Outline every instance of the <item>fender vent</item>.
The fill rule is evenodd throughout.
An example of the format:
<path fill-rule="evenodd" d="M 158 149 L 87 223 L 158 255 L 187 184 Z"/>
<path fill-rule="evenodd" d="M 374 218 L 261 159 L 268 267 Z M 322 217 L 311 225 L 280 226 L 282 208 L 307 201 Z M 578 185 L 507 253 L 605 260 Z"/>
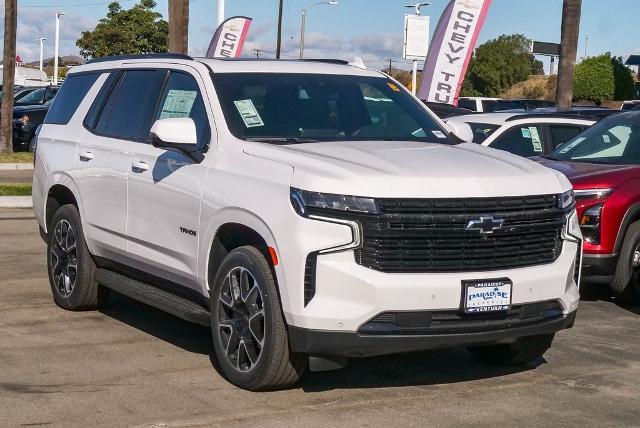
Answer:
<path fill-rule="evenodd" d="M 315 295 L 316 291 L 316 275 L 317 253 L 311 253 L 306 257 L 304 280 L 304 306 L 306 307 Z"/>

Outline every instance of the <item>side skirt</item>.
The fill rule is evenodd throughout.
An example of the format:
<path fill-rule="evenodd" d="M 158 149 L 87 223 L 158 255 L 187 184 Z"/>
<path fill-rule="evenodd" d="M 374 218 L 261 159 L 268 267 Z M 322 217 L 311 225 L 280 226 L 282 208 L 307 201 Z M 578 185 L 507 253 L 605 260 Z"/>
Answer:
<path fill-rule="evenodd" d="M 98 269 L 95 275 L 96 281 L 100 284 L 119 293 L 191 322 L 205 326 L 210 326 L 210 312 L 194 302 L 160 289 L 152 285 L 132 279 L 126 276 L 107 269 Z"/>

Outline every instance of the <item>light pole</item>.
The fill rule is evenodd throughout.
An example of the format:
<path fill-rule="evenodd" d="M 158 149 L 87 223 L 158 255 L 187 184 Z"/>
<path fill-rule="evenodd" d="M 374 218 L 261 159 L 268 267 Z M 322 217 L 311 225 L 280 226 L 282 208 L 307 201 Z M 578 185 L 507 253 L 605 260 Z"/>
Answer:
<path fill-rule="evenodd" d="M 337 5 L 339 1 L 335 0 L 329 1 L 324 1 L 313 4 L 305 9 L 302 10 L 301 21 L 301 25 L 300 48 L 300 59 L 304 59 L 304 46 L 305 28 L 306 16 L 311 9 L 316 6 L 324 4 L 329 5 Z"/>
<path fill-rule="evenodd" d="M 586 60 L 587 56 L 587 52 L 589 37 L 589 33 L 586 33 L 585 36 L 585 50 L 584 57 Z"/>
<path fill-rule="evenodd" d="M 53 84 L 56 85 L 58 84 L 58 67 L 59 47 L 59 43 L 60 21 L 60 16 L 66 15 L 66 13 L 57 10 L 56 15 L 55 31 L 54 50 L 54 69 Z"/>
<path fill-rule="evenodd" d="M 224 21 L 225 11 L 225 0 L 218 0 L 218 9 L 217 22 L 218 26 Z"/>
<path fill-rule="evenodd" d="M 44 41 L 48 39 L 45 38 L 39 38 L 40 44 L 40 49 L 39 66 L 39 70 L 42 71 L 43 71 L 43 49 Z"/>
<path fill-rule="evenodd" d="M 414 96 L 417 92 L 417 82 L 418 60 L 414 58 L 412 65 L 412 92 Z M 415 8 L 415 15 L 420 16 L 421 14 L 421 8 L 429 5 L 432 3 L 426 2 L 416 3 L 407 5 L 404 7 L 411 8 Z"/>

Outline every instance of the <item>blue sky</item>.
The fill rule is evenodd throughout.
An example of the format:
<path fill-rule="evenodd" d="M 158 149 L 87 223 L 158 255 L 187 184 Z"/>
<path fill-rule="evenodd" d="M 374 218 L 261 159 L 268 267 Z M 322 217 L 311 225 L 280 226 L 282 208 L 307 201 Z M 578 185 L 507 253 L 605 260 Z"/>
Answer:
<path fill-rule="evenodd" d="M 318 5 L 309 13 L 307 21 L 306 56 L 351 58 L 356 55 L 362 57 L 373 66 L 382 66 L 386 57 L 399 60 L 398 66 L 405 66 L 402 61 L 402 34 L 406 0 L 339 0 L 339 6 Z M 69 14 L 63 18 L 61 37 L 61 55 L 76 54 L 75 41 L 83 30 L 90 30 L 106 12 L 107 1 L 97 5 L 101 0 L 18 0 L 19 10 L 18 33 L 18 51 L 26 61 L 37 59 L 39 47 L 37 37 L 48 37 L 44 56 L 51 56 L 53 52 L 54 15 L 57 6 Z M 637 35 L 637 21 L 640 16 L 640 0 L 583 0 L 583 6 L 578 57 L 584 56 L 585 34 L 589 34 L 587 55 L 594 55 L 608 51 L 621 56 L 640 52 L 640 39 Z M 521 33 L 534 40 L 559 42 L 562 0 L 493 0 L 479 43 L 503 34 Z M 255 48 L 263 50 L 266 56 L 272 56 L 275 49 L 275 31 L 277 15 L 277 0 L 226 0 L 226 16 L 245 15 L 255 18 L 244 50 L 248 55 Z M 190 0 L 190 53 L 202 56 L 214 30 L 217 11 L 217 0 Z M 301 9 L 313 3 L 313 0 L 285 0 L 283 42 L 285 56 L 295 57 L 298 53 Z M 432 4 L 423 12 L 431 17 L 432 31 L 448 0 L 432 0 Z M 167 0 L 157 0 L 157 11 L 167 16 Z M 123 7 L 130 8 L 136 0 L 120 1 Z M 76 5 L 92 3 L 86 6 Z"/>

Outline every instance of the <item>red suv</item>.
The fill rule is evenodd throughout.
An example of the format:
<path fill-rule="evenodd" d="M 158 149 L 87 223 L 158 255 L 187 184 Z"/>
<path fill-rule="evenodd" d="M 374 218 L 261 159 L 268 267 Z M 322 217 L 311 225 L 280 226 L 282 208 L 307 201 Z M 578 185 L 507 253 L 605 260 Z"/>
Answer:
<path fill-rule="evenodd" d="M 565 174 L 574 185 L 578 216 L 584 238 L 583 276 L 612 276 L 611 289 L 619 299 L 628 302 L 640 302 L 640 112 L 628 112 L 612 116 L 598 123 L 559 147 L 547 157 L 536 160 Z"/>

